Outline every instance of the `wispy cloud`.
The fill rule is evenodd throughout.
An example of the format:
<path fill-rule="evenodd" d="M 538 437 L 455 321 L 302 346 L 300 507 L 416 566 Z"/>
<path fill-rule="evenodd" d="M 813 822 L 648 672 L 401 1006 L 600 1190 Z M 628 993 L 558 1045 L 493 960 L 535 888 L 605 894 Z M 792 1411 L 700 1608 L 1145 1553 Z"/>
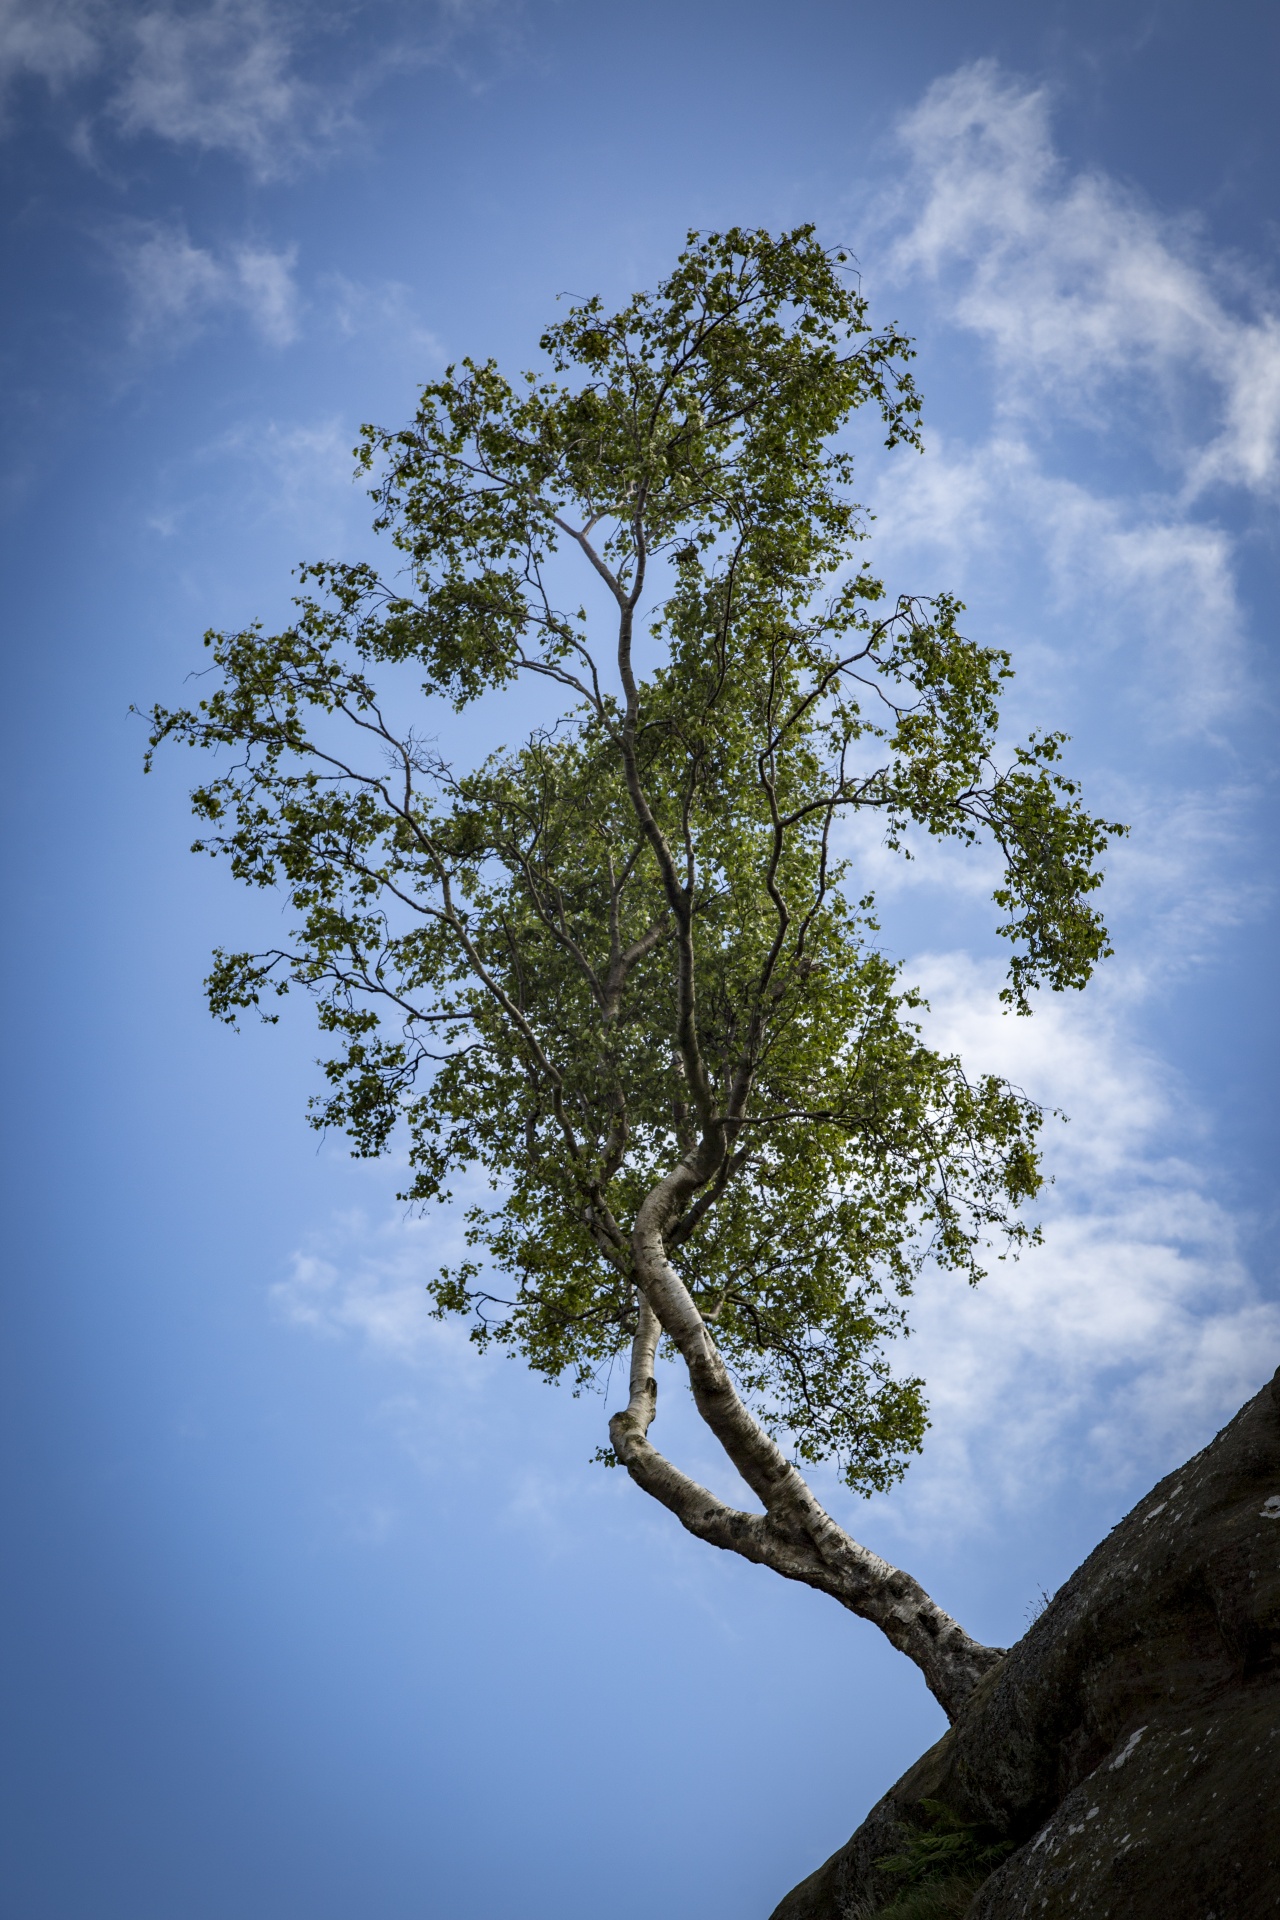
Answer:
<path fill-rule="evenodd" d="M 294 273 L 296 249 L 279 250 L 246 242 L 218 251 L 194 245 L 184 227 L 154 225 L 117 240 L 113 251 L 132 298 L 134 336 L 140 338 L 165 330 L 191 331 L 215 313 L 242 312 L 265 341 L 277 348 L 297 339 L 299 300 Z"/>
<path fill-rule="evenodd" d="M 1223 931 L 1257 915 L 1268 899 L 1267 871 L 1248 859 L 1258 792 L 1238 743 L 1260 688 L 1239 581 L 1239 533 L 1205 506 L 1210 484 L 1268 505 L 1280 480 L 1280 329 L 1266 289 L 1215 256 L 1194 224 L 1167 219 L 1103 173 L 1071 170 L 1052 145 L 1048 97 L 984 61 L 937 82 L 898 128 L 907 164 L 889 198 L 881 266 L 924 305 L 931 326 L 990 372 L 990 412 L 964 438 L 932 434 L 926 458 L 884 469 L 874 495 L 877 549 L 893 571 L 939 577 L 968 597 L 978 625 L 1009 639 L 1037 721 L 1073 725 L 1082 754 L 1133 834 L 1108 855 L 1107 915 L 1122 929 L 1119 954 L 1084 998 L 1044 999 L 1031 1022 L 999 1016 L 995 967 L 963 953 L 914 959 L 906 971 L 931 997 L 930 1031 L 974 1066 L 1001 1070 L 1072 1121 L 1047 1127 L 1047 1159 L 1057 1178 L 1044 1203 L 1045 1244 L 1018 1263 L 999 1264 L 975 1294 L 934 1279 L 921 1290 L 907 1362 L 927 1377 L 935 1422 L 924 1458 L 886 1510 L 902 1525 L 964 1530 L 1039 1496 L 1066 1472 L 1122 1487 L 1202 1443 L 1280 1359 L 1280 1307 L 1261 1290 L 1244 1257 L 1242 1223 L 1222 1198 L 1211 1129 L 1139 1036 L 1150 999 L 1214 955 Z M 856 846 L 860 869 L 886 893 L 940 889 L 960 899 L 989 877 L 927 857 L 903 869 L 870 844 Z M 1142 482 L 1100 487 L 1118 459 Z"/>
<path fill-rule="evenodd" d="M 996 1262 L 976 1292 L 936 1276 L 923 1287 L 913 1316 L 917 1329 L 902 1358 L 927 1379 L 934 1424 L 922 1462 L 912 1468 L 906 1491 L 885 1505 L 907 1528 L 940 1523 L 960 1533 L 1045 1494 L 1068 1474 L 1119 1490 L 1200 1445 L 1271 1372 L 1280 1356 L 1280 1303 L 1264 1298 L 1241 1255 L 1239 1223 L 1215 1196 L 1204 1164 L 1205 1124 L 1162 1062 L 1133 1039 L 1124 993 L 1052 1002 L 1031 1021 L 1003 1018 L 996 1009 L 992 974 L 963 954 L 915 960 L 911 970 L 930 996 L 930 1036 L 972 1062 L 995 1068 L 1071 1118 L 1047 1123 L 1047 1152 L 1056 1180 L 1043 1199 L 1044 1244 L 1016 1261 Z"/>
<path fill-rule="evenodd" d="M 1218 480 L 1271 494 L 1280 482 L 1280 319 L 1271 296 L 1213 255 L 1194 223 L 1165 219 L 1133 193 L 1099 171 L 1070 172 L 1052 146 L 1048 97 L 983 61 L 937 82 L 900 125 L 908 166 L 894 197 L 900 226 L 889 261 L 900 276 L 953 277 L 954 319 L 983 337 L 998 358 L 1003 406 L 1014 413 L 1048 396 L 1060 411 L 1096 414 L 1121 380 L 1154 382 L 1167 404 L 1177 403 L 1181 383 L 1194 380 L 1217 397 L 1217 420 L 1207 443 L 1172 432 L 1167 447 L 1192 495 Z"/>
<path fill-rule="evenodd" d="M 0 101 L 13 83 L 24 77 L 37 78 L 55 91 L 96 68 L 103 54 L 99 32 L 100 10 L 80 0 L 0 0 Z"/>
<path fill-rule="evenodd" d="M 960 589 L 1022 563 L 1039 571 L 1041 613 L 1075 621 L 1070 648 L 1058 646 L 1060 667 L 1091 664 L 1142 688 L 1138 705 L 1151 728 L 1212 736 L 1251 693 L 1233 534 L 1203 511 L 1210 484 L 1269 500 L 1280 485 L 1280 321 L 1272 293 L 1214 254 L 1193 223 L 1168 219 L 1098 170 L 1072 171 L 1053 146 L 1047 95 L 981 61 L 935 83 L 897 129 L 905 164 L 885 202 L 878 277 L 910 288 L 950 339 L 977 338 L 993 379 L 988 432 L 964 444 L 933 434 L 927 459 L 887 471 L 876 497 L 878 542 L 890 554 L 928 555 L 964 573 Z M 1099 460 L 1081 459 L 1078 429 L 1087 429 L 1105 473 L 1119 457 L 1128 476 L 1118 492 L 1084 476 Z"/>
<path fill-rule="evenodd" d="M 1105 668 L 1129 690 L 1141 679 L 1141 713 L 1149 732 L 1215 735 L 1249 687 L 1245 622 L 1236 585 L 1236 543 L 1223 527 L 1195 519 L 1177 498 L 1146 494 L 1116 499 L 1047 467 L 1044 453 L 1028 439 L 997 425 L 988 440 L 964 447 L 934 433 L 924 461 L 898 463 L 886 471 L 875 492 L 877 552 L 882 562 L 901 567 L 923 559 L 965 593 L 981 590 L 989 602 L 993 574 L 1020 566 L 1038 577 L 1038 627 L 1047 638 L 1056 619 L 1070 625 L 1070 646 L 1059 649 L 1060 664 L 1076 675 Z"/>
<path fill-rule="evenodd" d="M 425 1281 L 440 1262 L 442 1233 L 449 1238 L 449 1219 L 388 1219 L 375 1227 L 362 1212 L 349 1212 L 336 1217 L 291 1258 L 289 1275 L 271 1288 L 274 1308 L 286 1321 L 327 1339 L 356 1335 L 381 1355 L 412 1363 L 440 1348 L 460 1357 L 472 1352 L 456 1325 L 440 1323 L 430 1313 Z"/>
<path fill-rule="evenodd" d="M 150 134 L 178 146 L 231 153 L 260 178 L 276 175 L 319 151 L 350 124 L 349 83 L 323 85 L 303 75 L 302 55 L 321 23 L 316 9 L 281 5 L 279 0 L 212 0 L 193 6 L 110 4 L 110 0 L 0 0 L 0 91 L 24 76 L 41 80 L 55 93 L 92 76 L 100 82 L 74 144 L 87 156 L 93 147 L 89 126 L 110 127 L 128 139 Z"/>
<path fill-rule="evenodd" d="M 172 143 L 235 155 L 260 177 L 269 177 L 294 163 L 349 124 L 349 110 L 335 89 L 320 87 L 303 78 L 296 59 L 300 15 L 264 0 L 214 0 L 213 4 L 193 11 L 158 8 L 138 11 L 127 21 L 123 76 L 113 91 L 108 110 L 125 135 L 152 134 Z"/>
<path fill-rule="evenodd" d="M 376 341 L 382 350 L 410 360 L 419 379 L 423 370 L 444 364 L 444 347 L 438 336 L 422 322 L 416 310 L 412 290 L 401 281 L 362 282 L 340 273 L 331 273 L 323 283 L 333 327 L 344 340 Z"/>
<path fill-rule="evenodd" d="M 86 159 L 106 136 L 159 139 L 174 147 L 230 155 L 261 180 L 292 174 L 361 130 L 360 106 L 387 75 L 428 65 L 457 65 L 460 49 L 477 33 L 497 49 L 513 49 L 513 9 L 500 0 L 431 0 L 422 6 L 384 0 L 357 9 L 323 0 L 200 0 L 182 6 L 149 0 L 0 0 L 0 99 L 22 77 L 40 80 L 55 94 L 86 82 L 76 100 L 83 112 L 71 144 Z"/>
<path fill-rule="evenodd" d="M 884 465 L 874 483 L 877 555 L 895 581 L 948 584 L 968 599 L 981 630 L 1010 644 L 1019 675 L 1010 699 L 1023 724 L 1059 724 L 1076 733 L 1075 764 L 1094 753 L 1091 790 L 1110 785 L 1107 807 L 1134 822 L 1134 838 L 1109 859 L 1127 912 L 1128 979 L 1154 986 L 1211 948 L 1210 934 L 1256 912 L 1265 888 L 1245 859 L 1257 791 L 1239 747 L 1243 725 L 1267 698 L 1239 582 L 1241 535 L 1230 514 L 1209 513 L 1203 490 L 1210 475 L 1266 509 L 1280 426 L 1267 397 L 1280 374 L 1280 336 L 1266 296 L 1237 264 L 1222 264 L 1193 226 L 1166 218 L 1098 171 L 1072 171 L 1052 144 L 1048 97 L 983 61 L 935 83 L 897 129 L 905 165 L 887 197 L 876 272 L 908 289 L 925 328 L 991 375 L 985 420 L 971 380 L 965 437 L 931 431 L 926 457 Z M 947 883 L 939 861 L 922 860 L 908 882 Z M 1240 410 L 1246 389 L 1259 399 L 1245 431 Z"/>

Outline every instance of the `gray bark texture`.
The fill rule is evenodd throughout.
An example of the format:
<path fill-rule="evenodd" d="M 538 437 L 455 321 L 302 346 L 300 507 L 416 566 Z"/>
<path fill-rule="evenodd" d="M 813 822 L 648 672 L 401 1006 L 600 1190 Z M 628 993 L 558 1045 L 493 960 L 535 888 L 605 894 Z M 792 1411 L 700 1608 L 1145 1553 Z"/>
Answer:
<path fill-rule="evenodd" d="M 682 1196 L 697 1192 L 700 1171 L 682 1166 L 643 1201 L 631 1243 L 643 1294 L 631 1359 L 628 1407 L 610 1420 L 611 1444 L 636 1484 L 669 1509 L 694 1536 L 831 1595 L 851 1611 L 874 1624 L 919 1667 L 932 1693 L 952 1720 L 963 1711 L 979 1682 L 1002 1658 L 1001 1651 L 976 1642 L 913 1578 L 858 1543 L 824 1510 L 801 1475 L 740 1399 L 704 1319 L 667 1257 L 660 1232 Z M 660 1331 L 670 1334 L 684 1358 L 697 1410 L 765 1511 L 759 1514 L 732 1509 L 669 1462 L 647 1438 L 658 1407 L 654 1362 Z"/>
<path fill-rule="evenodd" d="M 980 1682 L 954 1726 L 887 1794 L 844 1846 L 777 1906 L 771 1920 L 872 1920 L 904 1896 L 903 1880 L 876 1864 L 903 1852 L 904 1836 L 927 1825 L 926 1800 L 1016 1847 L 980 1886 L 919 1888 L 911 1913 L 967 1914 L 970 1920 L 1274 1920 L 1280 1913 L 1280 1379 L 1279 1372 L 1206 1449 L 1158 1485 L 1099 1545 L 1000 1664 Z"/>

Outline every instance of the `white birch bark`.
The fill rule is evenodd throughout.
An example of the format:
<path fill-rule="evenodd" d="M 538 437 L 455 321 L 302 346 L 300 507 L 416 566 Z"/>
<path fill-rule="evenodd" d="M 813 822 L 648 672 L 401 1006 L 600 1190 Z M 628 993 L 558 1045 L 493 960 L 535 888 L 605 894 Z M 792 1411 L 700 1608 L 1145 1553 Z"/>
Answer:
<path fill-rule="evenodd" d="M 701 1182 L 696 1168 L 684 1162 L 643 1201 L 632 1237 L 632 1252 L 643 1297 L 632 1347 L 629 1404 L 609 1422 L 613 1449 L 637 1485 L 667 1507 L 693 1535 L 822 1591 L 876 1626 L 915 1664 L 949 1718 L 955 1720 L 979 1680 L 1001 1660 L 1003 1651 L 979 1644 L 908 1575 L 856 1541 L 825 1511 L 803 1478 L 741 1400 L 707 1326 L 666 1253 L 662 1231 Z M 761 1514 L 735 1510 L 679 1470 L 653 1446 L 647 1435 L 657 1410 L 656 1348 L 665 1330 L 684 1358 L 697 1410 L 764 1509 Z"/>

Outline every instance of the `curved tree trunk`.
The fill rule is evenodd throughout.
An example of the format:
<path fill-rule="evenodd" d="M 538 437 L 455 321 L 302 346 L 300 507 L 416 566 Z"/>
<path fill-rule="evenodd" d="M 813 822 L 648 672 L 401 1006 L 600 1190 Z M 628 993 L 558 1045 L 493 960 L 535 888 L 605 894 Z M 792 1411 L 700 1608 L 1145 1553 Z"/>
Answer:
<path fill-rule="evenodd" d="M 681 1164 L 641 1205 L 632 1239 L 633 1260 L 643 1294 L 632 1350 L 629 1405 L 609 1422 L 613 1449 L 636 1483 L 664 1505 L 696 1536 L 829 1594 L 848 1609 L 875 1624 L 920 1669 L 931 1692 L 954 1721 L 978 1683 L 1002 1658 L 1001 1650 L 980 1645 L 909 1576 L 857 1542 L 825 1511 L 800 1473 L 744 1405 L 695 1302 L 666 1255 L 662 1230 L 699 1183 L 696 1172 Z M 697 1410 L 765 1511 L 758 1514 L 732 1509 L 669 1462 L 647 1438 L 657 1408 L 656 1347 L 663 1330 L 673 1339 L 685 1362 Z"/>

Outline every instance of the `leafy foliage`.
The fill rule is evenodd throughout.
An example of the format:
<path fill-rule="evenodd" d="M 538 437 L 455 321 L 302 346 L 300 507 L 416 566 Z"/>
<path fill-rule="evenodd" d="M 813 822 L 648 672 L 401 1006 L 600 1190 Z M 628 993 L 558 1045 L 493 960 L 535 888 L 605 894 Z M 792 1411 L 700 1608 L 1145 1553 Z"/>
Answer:
<path fill-rule="evenodd" d="M 887 1904 L 876 1909 L 874 1920 L 961 1920 L 971 1911 L 975 1896 L 987 1875 L 968 1871 L 960 1871 L 907 1887 Z"/>
<path fill-rule="evenodd" d="M 944 1920 L 944 1916 L 966 1913 L 978 1887 L 1013 1850 L 1013 1843 L 1000 1838 L 981 1823 L 967 1822 L 942 1802 L 927 1798 L 918 1803 L 919 1824 L 913 1829 L 904 1829 L 903 1852 L 881 1858 L 875 1863 L 881 1872 L 899 1878 L 903 1890 L 879 1910 L 879 1920 Z"/>
<path fill-rule="evenodd" d="M 982 1823 L 964 1821 L 954 1810 L 934 1798 L 919 1801 L 920 1824 L 913 1830 L 907 1830 L 903 1852 L 877 1860 L 879 1870 L 900 1877 L 906 1885 L 914 1885 L 962 1872 L 974 1872 L 986 1876 L 1014 1849 L 1012 1843 L 994 1836 Z"/>
<path fill-rule="evenodd" d="M 249 886 L 283 889 L 297 921 L 291 944 L 269 953 L 218 953 L 208 984 L 212 1011 L 228 1021 L 295 988 L 311 992 L 333 1046 L 313 1120 L 376 1156 L 405 1128 L 414 1203 L 441 1201 L 460 1170 L 483 1169 L 494 1197 L 468 1213 L 471 1256 L 431 1283 L 437 1312 L 471 1315 L 473 1332 L 581 1385 L 630 1342 L 638 1310 L 630 1231 L 642 1199 L 679 1159 L 699 1167 L 699 1190 L 667 1234 L 668 1249 L 745 1393 L 805 1460 L 837 1455 L 852 1486 L 888 1485 L 926 1425 L 920 1381 L 894 1378 L 884 1351 L 924 1258 L 976 1280 L 985 1245 L 1028 1236 L 1015 1210 L 1038 1189 L 1037 1108 L 1016 1090 L 926 1046 L 915 1016 L 921 1004 L 877 946 L 873 907 L 839 848 L 850 815 L 870 811 L 895 847 L 911 827 L 963 844 L 994 838 L 1005 868 L 995 899 L 1014 950 L 1006 998 L 1023 1013 L 1036 986 L 1081 987 L 1107 944 L 1092 898 L 1110 825 L 1089 817 L 1060 767 L 1061 735 L 1033 737 L 1002 771 L 994 757 L 1007 656 L 962 637 L 954 600 L 889 602 L 864 566 L 845 422 L 864 404 L 879 411 L 888 443 L 918 444 L 918 404 L 901 335 L 874 331 L 844 265 L 803 229 L 693 236 L 670 278 L 614 315 L 588 300 L 542 336 L 552 374 L 509 382 L 491 362 L 448 369 L 400 432 L 365 428 L 358 454 L 404 570 L 390 582 L 366 564 L 310 564 L 290 628 L 207 635 L 216 678 L 195 708 L 153 711 L 153 746 L 169 736 L 228 756 L 193 795 L 202 839 Z M 421 729 L 436 713 L 534 679 L 562 694 L 561 718 L 467 771 L 449 764 Z"/>

